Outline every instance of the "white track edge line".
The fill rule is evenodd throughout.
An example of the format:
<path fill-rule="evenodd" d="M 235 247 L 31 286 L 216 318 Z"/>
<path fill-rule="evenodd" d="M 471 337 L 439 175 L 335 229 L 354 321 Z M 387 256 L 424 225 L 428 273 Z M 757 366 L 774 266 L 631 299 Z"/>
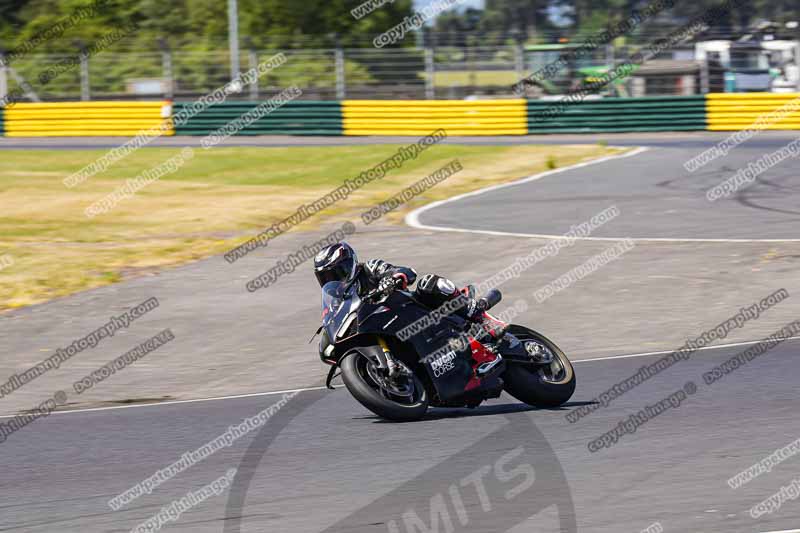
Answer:
<path fill-rule="evenodd" d="M 302 392 L 320 390 L 325 390 L 327 387 L 310 387 L 277 391 L 253 393 L 225 396 L 149 403 L 145 404 L 137 404 L 80 409 L 72 409 L 60 411 L 53 411 L 50 415 L 66 414 L 88 412 L 153 407 L 180 404 L 205 402 L 274 395 L 295 392 Z M 647 352 L 605 357 L 574 360 L 573 364 L 631 358 L 673 353 L 677 350 Z M 723 344 L 698 348 L 701 351 L 756 344 L 764 341 L 763 340 Z M 23 412 L 13 415 L 0 415 L 0 419 L 7 418 L 14 418 Z M 786 337 L 782 340 L 791 340 L 800 339 L 800 336 Z"/>
<path fill-rule="evenodd" d="M 603 361 L 617 359 L 623 359 L 656 355 L 663 355 L 673 353 L 679 350 L 668 350 L 664 351 L 660 351 L 646 352 L 622 355 L 593 358 L 575 360 L 570 362 L 574 364 L 584 362 Z M 697 351 L 702 351 L 716 349 L 758 344 L 764 341 L 764 339 L 754 341 L 746 341 L 734 343 L 729 343 L 697 348 Z M 793 336 L 781 338 L 781 341 L 795 340 L 800 339 L 800 336 Z"/>
<path fill-rule="evenodd" d="M 235 399 L 283 394 L 294 392 L 301 392 L 319 390 L 326 390 L 326 387 L 319 387 L 301 388 L 277 391 L 263 392 L 234 395 L 182 400 L 172 400 L 168 401 L 137 404 L 91 408 L 57 410 L 52 412 L 49 416 L 60 414 L 68 414 L 82 412 L 87 412 L 152 407 L 170 405 Z M 26 413 L 18 413 L 14 415 L 0 415 L 0 419 L 7 418 L 12 418 Z"/>
<path fill-rule="evenodd" d="M 538 180 L 551 175 L 612 160 L 635 156 L 649 150 L 651 147 L 638 147 L 631 151 L 621 154 L 607 156 L 556 169 L 546 171 L 524 178 L 510 182 L 491 186 L 430 203 L 416 209 L 406 215 L 403 221 L 408 225 L 417 229 L 448 232 L 471 233 L 490 235 L 535 238 L 555 240 L 563 238 L 563 235 L 557 235 L 470 229 L 442 226 L 434 226 L 421 223 L 418 217 L 424 212 L 448 203 L 500 189 Z M 573 237 L 578 241 L 611 241 L 615 242 L 626 240 L 645 243 L 650 242 L 694 243 L 700 242 L 721 243 L 773 243 L 800 242 L 800 239 L 711 239 L 689 238 L 655 238 L 589 237 Z M 615 148 L 627 148 L 629 147 L 613 146 Z"/>

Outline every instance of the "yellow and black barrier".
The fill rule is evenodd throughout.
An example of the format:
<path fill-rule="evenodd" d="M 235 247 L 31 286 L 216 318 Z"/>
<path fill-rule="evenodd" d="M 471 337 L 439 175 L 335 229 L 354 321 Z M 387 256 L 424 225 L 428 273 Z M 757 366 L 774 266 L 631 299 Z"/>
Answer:
<path fill-rule="evenodd" d="M 68 136 L 134 136 L 143 131 L 159 127 L 163 124 L 163 135 L 174 135 L 174 129 L 172 125 L 170 102 L 163 101 L 151 102 L 127 101 L 94 101 L 82 102 L 18 103 L 3 110 L 2 134 L 11 137 Z"/>
<path fill-rule="evenodd" d="M 781 130 L 795 130 L 800 129 L 800 93 L 709 93 L 706 99 L 706 107 L 707 129 L 711 131 L 730 131 L 746 129 L 754 126 L 760 129 Z"/>
<path fill-rule="evenodd" d="M 527 116 L 526 101 L 522 99 L 506 99 L 504 100 L 457 100 L 405 100 L 401 101 L 381 100 L 346 100 L 342 102 L 342 118 L 344 135 L 406 135 L 410 136 L 425 135 L 437 129 L 445 129 L 449 135 L 527 135 Z"/>
<path fill-rule="evenodd" d="M 576 133 L 710 130 L 715 131 L 732 131 L 755 127 L 776 130 L 800 130 L 800 93 L 712 93 L 707 95 L 595 99 L 561 105 L 556 101 L 512 99 L 485 100 L 346 100 L 339 102 L 293 102 L 236 134 L 241 135 L 286 134 L 290 135 L 421 136 L 442 128 L 451 136 L 544 134 L 549 133 Z M 21 103 L 0 110 L 0 135 L 21 137 L 30 136 L 134 136 L 143 131 L 164 126 L 164 135 L 176 135 L 172 117 L 175 111 L 169 101 L 146 102 L 100 101 L 92 102 Z M 233 103 L 212 106 L 177 129 L 178 135 L 205 135 L 255 106 L 257 102 Z"/>

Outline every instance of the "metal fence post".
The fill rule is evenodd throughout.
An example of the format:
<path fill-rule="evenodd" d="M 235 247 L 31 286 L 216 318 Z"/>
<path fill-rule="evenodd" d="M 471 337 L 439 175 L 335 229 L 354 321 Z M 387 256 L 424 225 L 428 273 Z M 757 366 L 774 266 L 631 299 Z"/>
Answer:
<path fill-rule="evenodd" d="M 797 80 L 797 85 L 796 90 L 800 93 L 800 40 L 795 41 L 794 54 L 794 64 L 797 70 L 798 79 Z"/>
<path fill-rule="evenodd" d="M 239 39 L 238 8 L 237 0 L 228 0 L 228 32 L 230 60 L 230 78 L 232 82 L 240 77 L 239 52 Z"/>
<path fill-rule="evenodd" d="M 435 74 L 434 55 L 433 50 L 429 47 L 424 48 L 425 72 L 426 72 L 425 81 L 425 89 L 426 99 L 430 100 L 435 99 L 435 91 L 434 78 Z"/>
<path fill-rule="evenodd" d="M 700 69 L 700 91 L 702 94 L 706 94 L 710 92 L 710 81 L 708 61 L 705 60 L 701 62 Z"/>
<path fill-rule="evenodd" d="M 163 77 L 165 81 L 165 98 L 171 100 L 174 96 L 174 86 L 172 62 L 172 57 L 170 49 L 164 49 L 162 52 L 162 57 Z"/>
<path fill-rule="evenodd" d="M 258 100 L 259 96 L 259 80 L 258 75 L 253 76 L 253 80 L 250 86 L 250 99 L 254 101 Z M 249 68 L 257 72 L 258 59 L 257 54 L 255 50 L 249 47 L 248 54 Z"/>
<path fill-rule="evenodd" d="M 8 76 L 5 55 L 6 54 L 0 53 L 0 100 L 6 97 L 8 93 Z"/>
<path fill-rule="evenodd" d="M 90 91 L 89 68 L 89 54 L 84 50 L 82 50 L 80 56 L 80 67 L 81 101 L 90 101 Z"/>
<path fill-rule="evenodd" d="M 517 80 L 522 80 L 525 76 L 524 53 L 524 49 L 522 43 L 518 41 L 514 46 L 515 67 L 516 75 Z"/>
<path fill-rule="evenodd" d="M 477 43 L 473 40 L 471 44 L 467 43 L 467 52 L 469 75 L 469 91 L 474 93 L 477 83 L 477 74 L 476 69 L 477 53 Z"/>
<path fill-rule="evenodd" d="M 344 100 L 346 96 L 346 87 L 345 70 L 344 53 L 342 48 L 337 47 L 334 52 L 335 62 L 336 86 L 336 98 L 339 100 Z"/>

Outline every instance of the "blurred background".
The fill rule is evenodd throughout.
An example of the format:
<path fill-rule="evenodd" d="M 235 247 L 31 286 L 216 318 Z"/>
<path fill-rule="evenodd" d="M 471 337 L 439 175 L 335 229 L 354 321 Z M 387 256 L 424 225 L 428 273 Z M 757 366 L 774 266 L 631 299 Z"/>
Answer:
<path fill-rule="evenodd" d="M 292 2 L 287 0 L 191 0 L 160 2 L 153 0 L 111 0 L 100 3 L 97 13 L 39 42 L 24 54 L 14 54 L 85 3 L 47 0 L 5 0 L 0 3 L 0 45 L 10 68 L 0 68 L 0 97 L 17 88 L 26 94 L 24 101 L 89 100 L 170 98 L 180 101 L 205 94 L 279 51 L 285 53 L 291 61 L 246 87 L 231 99 L 256 100 L 294 83 L 308 100 L 509 98 L 512 84 L 624 20 L 648 3 L 634 0 L 477 0 L 458 2 L 392 45 L 376 49 L 372 40 L 431 2 L 394 0 L 357 19 L 351 12 L 361 2 L 338 0 Z M 682 42 L 675 43 L 625 77 L 596 90 L 599 96 L 693 95 L 714 92 L 794 92 L 800 87 L 798 71 L 800 3 L 787 0 L 757 0 L 733 6 L 715 22 Z M 709 0 L 677 3 L 587 54 L 574 55 L 555 76 L 527 89 L 527 98 L 555 96 L 591 83 L 639 49 L 664 37 L 718 4 Z M 77 65 L 42 83 L 38 76 L 43 66 L 72 61 Z M 136 23 L 139 28 L 110 39 L 109 34 Z"/>

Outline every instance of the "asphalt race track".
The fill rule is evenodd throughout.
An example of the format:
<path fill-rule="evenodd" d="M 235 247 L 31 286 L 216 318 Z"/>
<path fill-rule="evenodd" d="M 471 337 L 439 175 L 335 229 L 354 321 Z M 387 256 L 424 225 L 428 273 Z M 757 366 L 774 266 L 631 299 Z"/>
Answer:
<path fill-rule="evenodd" d="M 749 510 L 799 477 L 798 457 L 790 457 L 736 490 L 727 480 L 800 437 L 795 384 L 800 366 L 800 339 L 788 339 L 709 385 L 702 376 L 789 322 L 799 319 L 800 181 L 796 159 L 785 161 L 730 198 L 708 203 L 704 192 L 753 160 L 792 141 L 792 135 L 765 134 L 690 175 L 681 165 L 721 137 L 693 135 L 690 147 L 661 135 L 642 153 L 575 168 L 436 206 L 411 217 L 418 227 L 370 227 L 350 240 L 367 257 L 378 256 L 467 281 L 482 279 L 613 204 L 621 214 L 591 236 L 601 239 L 580 241 L 501 287 L 510 304 L 624 238 L 632 238 L 636 248 L 538 305 L 533 303 L 519 320 L 551 336 L 574 360 L 579 385 L 571 402 L 557 410 L 532 409 L 507 396 L 474 410 L 432 410 L 421 423 L 393 424 L 374 417 L 342 390 L 320 390 L 325 371 L 308 339 L 318 322 L 318 295 L 309 271 L 300 269 L 266 290 L 247 294 L 242 284 L 310 236 L 288 234 L 231 266 L 217 258 L 0 316 L 2 376 L 40 361 L 51 350 L 102 324 L 109 314 L 157 294 L 162 306 L 105 345 L 89 351 L 0 401 L 5 423 L 15 412 L 44 400 L 55 389 L 68 390 L 70 411 L 57 412 L 10 435 L 0 445 L 4 466 L 0 491 L 0 532 L 128 532 L 162 508 L 237 468 L 232 486 L 162 526 L 176 532 L 563 532 L 638 533 L 658 522 L 665 532 L 776 532 L 800 528 L 800 498 L 783 498 L 780 508 L 754 519 Z M 572 424 L 566 417 L 615 384 L 782 287 L 790 296 L 709 347 L 698 351 Z M 285 397 L 295 394 L 262 425 L 116 511 L 107 501 Z M 80 399 L 72 393 L 71 383 L 165 326 L 173 329 L 177 339 Z M 681 400 L 634 430 L 599 448 L 596 442 L 630 416 L 671 396 Z M 141 404 L 154 398 L 194 401 Z"/>
<path fill-rule="evenodd" d="M 592 172 L 570 172 L 556 180 L 543 179 L 472 196 L 431 210 L 419 218 L 425 225 L 518 233 L 565 234 L 576 220 L 585 220 L 607 207 L 610 197 L 625 216 L 593 233 L 592 237 L 648 239 L 800 239 L 800 206 L 797 201 L 800 186 L 796 161 L 770 169 L 769 176 L 759 176 L 752 186 L 737 191 L 732 197 L 709 202 L 704 195 L 705 191 L 725 180 L 750 161 L 757 159 L 766 150 L 754 147 L 742 147 L 723 159 L 724 163 L 717 167 L 702 168 L 690 174 L 681 168 L 683 150 L 661 149 L 642 156 L 615 160 L 603 166 L 603 174 Z M 481 213 L 465 221 L 461 213 L 465 211 Z"/>
<path fill-rule="evenodd" d="M 492 145 L 543 144 L 585 144 L 604 143 L 623 146 L 646 146 L 688 148 L 698 150 L 709 147 L 711 141 L 719 141 L 728 137 L 730 132 L 702 132 L 663 133 L 655 132 L 600 134 L 561 134 L 510 136 L 467 136 L 453 137 L 442 142 L 457 144 Z M 253 136 L 231 138 L 225 142 L 225 147 L 258 146 L 270 147 L 307 146 L 340 146 L 364 144 L 404 144 L 415 141 L 419 137 L 397 136 L 374 136 L 370 137 L 350 136 Z M 31 149 L 62 150 L 116 148 L 129 139 L 119 137 L 80 137 L 66 138 L 44 137 L 0 137 L 0 149 Z M 779 147 L 797 138 L 792 132 L 764 131 L 747 142 L 746 147 L 766 149 Z M 146 146 L 200 146 L 202 136 L 173 136 L 155 138 Z"/>

